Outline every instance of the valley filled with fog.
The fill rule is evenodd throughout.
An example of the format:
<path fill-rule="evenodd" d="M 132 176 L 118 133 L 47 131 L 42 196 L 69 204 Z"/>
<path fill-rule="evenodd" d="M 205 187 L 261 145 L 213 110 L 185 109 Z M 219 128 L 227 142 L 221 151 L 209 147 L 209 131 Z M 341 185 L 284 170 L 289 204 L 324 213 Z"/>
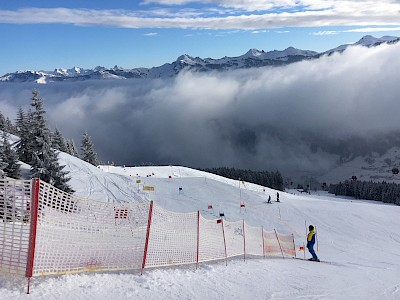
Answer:
<path fill-rule="evenodd" d="M 0 102 L 3 114 L 14 120 L 19 107 L 29 108 L 32 88 L 39 89 L 47 114 L 49 126 L 58 128 L 65 136 L 79 142 L 85 129 L 90 134 L 100 159 L 105 163 L 113 161 L 117 164 L 134 165 L 149 163 L 160 165 L 173 164 L 201 168 L 225 166 L 259 170 L 280 170 L 286 178 L 307 175 L 321 175 L 334 168 L 340 162 L 373 152 L 383 153 L 391 147 L 400 145 L 400 129 L 398 125 L 398 116 L 400 87 L 398 83 L 399 58 L 400 43 L 391 45 L 385 44 L 374 47 L 352 47 L 341 53 L 279 67 L 268 67 L 222 72 L 182 72 L 175 77 L 155 79 L 93 80 L 78 82 L 54 82 L 44 85 L 33 83 L 1 83 Z"/>

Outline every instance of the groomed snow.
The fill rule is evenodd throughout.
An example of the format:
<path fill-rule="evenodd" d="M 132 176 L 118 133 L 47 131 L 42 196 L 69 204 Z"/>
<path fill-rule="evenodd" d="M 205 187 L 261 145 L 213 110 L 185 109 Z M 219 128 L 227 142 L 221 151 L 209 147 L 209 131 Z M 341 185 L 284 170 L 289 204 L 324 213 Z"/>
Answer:
<path fill-rule="evenodd" d="M 376 202 L 346 199 L 322 193 L 307 195 L 280 193 L 281 204 L 275 202 L 276 192 L 259 186 L 227 179 L 187 168 L 174 166 L 129 168 L 106 166 L 96 168 L 62 153 L 61 160 L 71 172 L 73 187 L 78 195 L 106 201 L 132 201 L 137 195 L 137 179 L 141 180 L 140 189 L 143 184 L 155 187 L 155 192 L 148 194 L 147 198 L 170 210 L 184 212 L 200 210 L 206 218 L 215 218 L 219 211 L 223 211 L 229 221 L 243 219 L 253 226 L 263 226 L 267 229 L 275 228 L 284 233 L 293 232 L 298 246 L 305 240 L 305 222 L 316 225 L 318 232 L 318 255 L 325 264 L 287 258 L 247 258 L 245 262 L 242 257 L 230 260 L 227 266 L 222 262 L 202 264 L 197 271 L 194 266 L 153 269 L 146 269 L 143 275 L 136 271 L 128 272 L 107 272 L 33 278 L 31 284 L 31 295 L 26 295 L 26 279 L 11 278 L 0 275 L 0 299 L 186 299 L 400 299 L 400 207 Z M 240 200 L 246 202 L 246 211 L 239 209 Z M 265 204 L 269 194 L 274 204 Z M 211 211 L 206 208 L 211 203 L 215 208 Z M 303 253 L 299 251 L 298 256 L 303 257 Z M 311 256 L 306 252 L 306 258 Z"/>

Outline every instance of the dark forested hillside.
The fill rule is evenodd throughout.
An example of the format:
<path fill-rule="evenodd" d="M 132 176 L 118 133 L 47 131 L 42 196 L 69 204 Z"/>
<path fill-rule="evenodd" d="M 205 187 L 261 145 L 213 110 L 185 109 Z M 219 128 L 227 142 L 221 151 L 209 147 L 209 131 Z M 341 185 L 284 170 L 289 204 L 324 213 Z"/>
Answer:
<path fill-rule="evenodd" d="M 381 183 L 362 181 L 345 181 L 344 183 L 340 182 L 337 184 L 331 184 L 329 187 L 329 193 L 337 195 L 342 195 L 349 196 L 353 197 L 357 199 L 364 199 L 368 200 L 381 201 L 387 203 L 393 203 L 400 206 L 400 185 L 395 183 L 388 183 L 384 181 Z"/>
<path fill-rule="evenodd" d="M 282 191 L 284 190 L 283 177 L 279 171 L 274 172 L 262 171 L 256 171 L 239 169 L 233 168 L 222 167 L 216 168 L 204 169 L 204 171 L 222 176 L 228 178 L 232 179 L 241 180 L 257 184 L 267 187 Z"/>

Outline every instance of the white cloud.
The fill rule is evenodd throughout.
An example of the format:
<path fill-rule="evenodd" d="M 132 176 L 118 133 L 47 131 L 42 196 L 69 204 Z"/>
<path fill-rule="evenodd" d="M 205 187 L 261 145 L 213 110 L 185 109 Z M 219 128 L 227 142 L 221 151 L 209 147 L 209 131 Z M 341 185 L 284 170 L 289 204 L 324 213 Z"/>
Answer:
<path fill-rule="evenodd" d="M 358 32 L 362 33 L 379 32 L 385 32 L 396 31 L 400 31 L 400 27 L 365 27 L 367 28 L 362 28 L 356 29 L 346 30 L 342 32 Z"/>
<path fill-rule="evenodd" d="M 266 30 L 257 30 L 250 32 L 253 34 L 257 34 L 269 32 Z"/>
<path fill-rule="evenodd" d="M 340 31 L 320 31 L 312 33 L 314 35 L 335 35 L 340 33 Z"/>
<path fill-rule="evenodd" d="M 62 8 L 27 8 L 14 11 L 8 10 L 0 10 L 0 23 L 25 24 L 33 24 L 37 23 L 52 24 L 64 23 L 85 26 L 107 26 L 129 28 L 182 28 L 228 30 L 236 29 L 245 30 L 265 30 L 271 28 L 296 27 L 356 26 L 378 26 L 383 27 L 400 25 L 399 13 L 400 9 L 400 3 L 385 0 L 378 3 L 366 1 L 310 1 L 294 2 L 290 0 L 271 2 L 275 5 L 308 5 L 301 11 L 292 12 L 288 11 L 284 12 L 265 11 L 261 13 L 254 12 L 259 7 L 271 1 L 251 1 L 253 8 L 246 13 L 225 15 L 216 13 L 208 14 L 213 10 L 208 7 L 203 10 L 183 9 L 172 11 L 168 9 L 160 9 L 144 11 L 107 10 L 72 9 Z M 247 5 L 247 1 L 237 1 L 231 2 L 233 6 Z M 217 1 L 213 4 L 222 5 L 229 5 L 224 1 Z M 325 7 L 320 10 L 313 10 L 318 7 Z"/>
<path fill-rule="evenodd" d="M 314 171 L 326 168 L 334 164 L 339 154 L 372 150 L 383 146 L 400 144 L 400 131 L 398 120 L 400 87 L 398 83 L 398 71 L 400 67 L 400 43 L 370 48 L 351 47 L 342 53 L 280 67 L 242 70 L 231 72 L 199 73 L 183 72 L 177 78 L 150 80 L 98 81 L 54 83 L 39 87 L 50 123 L 57 126 L 69 138 L 73 137 L 78 143 L 84 130 L 88 130 L 101 158 L 106 161 L 112 159 L 121 164 L 137 164 L 145 161 L 160 164 L 178 164 L 201 167 L 214 166 L 233 166 L 245 168 L 279 170 L 289 172 L 297 170 Z M 32 84 L 3 84 L 0 93 L 0 104 L 8 108 L 9 112 L 16 111 L 18 106 L 28 107 Z"/>
<path fill-rule="evenodd" d="M 146 36 L 154 36 L 158 35 L 158 33 L 153 32 L 144 34 L 142 35 Z"/>
<path fill-rule="evenodd" d="M 400 27 L 365 27 L 363 28 L 359 28 L 346 30 L 326 31 L 320 31 L 312 33 L 314 35 L 335 35 L 341 33 L 349 33 L 353 32 L 364 33 L 383 32 L 400 31 Z"/>

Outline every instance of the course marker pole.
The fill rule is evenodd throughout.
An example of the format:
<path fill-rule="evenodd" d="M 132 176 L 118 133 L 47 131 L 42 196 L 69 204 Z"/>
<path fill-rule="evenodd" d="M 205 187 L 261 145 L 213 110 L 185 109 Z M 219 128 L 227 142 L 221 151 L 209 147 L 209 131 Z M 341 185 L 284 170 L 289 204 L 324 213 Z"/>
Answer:
<path fill-rule="evenodd" d="M 293 241 L 294 253 L 296 259 L 296 249 L 294 237 L 294 235 L 292 232 L 292 237 Z"/>
<path fill-rule="evenodd" d="M 242 225 L 243 229 L 243 233 L 244 249 L 244 260 L 245 262 L 246 252 L 246 246 L 245 231 L 245 227 L 244 218 L 243 220 L 243 224 L 242 222 L 243 226 Z"/>
<path fill-rule="evenodd" d="M 226 267 L 227 265 L 227 254 L 226 241 L 225 237 L 224 226 L 223 220 L 221 217 L 221 222 L 223 237 L 224 243 L 225 255 Z"/>
<path fill-rule="evenodd" d="M 198 209 L 197 216 L 197 245 L 196 262 L 196 269 L 198 268 L 199 256 L 199 247 L 200 231 L 200 213 Z"/>

